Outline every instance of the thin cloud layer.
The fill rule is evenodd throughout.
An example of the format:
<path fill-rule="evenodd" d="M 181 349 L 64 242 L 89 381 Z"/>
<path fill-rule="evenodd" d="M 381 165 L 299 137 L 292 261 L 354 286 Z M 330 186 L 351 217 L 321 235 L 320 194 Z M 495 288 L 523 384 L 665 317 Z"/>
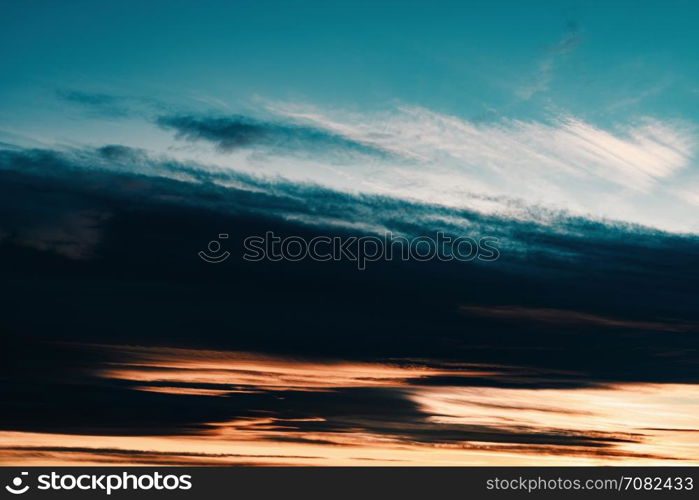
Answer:
<path fill-rule="evenodd" d="M 284 116 L 343 134 L 352 139 L 375 145 L 409 161 L 406 165 L 390 168 L 390 178 L 379 172 L 374 173 L 371 181 L 396 194 L 453 205 L 469 206 L 487 211 L 518 213 L 506 205 L 463 201 L 463 196 L 471 193 L 520 199 L 530 204 L 569 209 L 576 213 L 587 213 L 674 229 L 692 227 L 658 204 L 658 200 L 672 199 L 679 205 L 688 204 L 682 194 L 682 179 L 693 171 L 697 143 L 693 127 L 689 124 L 646 118 L 612 129 L 601 128 L 575 116 L 560 114 L 545 122 L 500 119 L 492 122 L 474 122 L 417 107 L 402 107 L 392 112 L 359 115 L 325 111 L 317 108 L 272 103 L 269 109 Z M 418 162 L 423 167 L 412 167 L 410 162 Z M 647 210 L 651 204 L 655 212 Z"/>
<path fill-rule="evenodd" d="M 582 324 L 605 328 L 623 328 L 658 331 L 685 332 L 699 332 L 699 323 L 685 323 L 668 320 L 664 321 L 635 321 L 559 309 L 531 308 L 516 306 L 499 306 L 489 307 L 469 305 L 460 306 L 460 310 L 467 314 L 482 316 L 517 322 L 521 321 L 543 323 L 558 325 L 578 325 Z"/>
<path fill-rule="evenodd" d="M 308 121 L 331 130 L 341 131 L 358 140 L 365 140 L 388 149 L 402 152 L 406 156 L 432 163 L 442 161 L 458 162 L 465 172 L 476 168 L 495 175 L 501 180 L 513 179 L 538 178 L 545 182 L 549 176 L 565 176 L 598 179 L 640 190 L 649 188 L 654 182 L 667 177 L 688 166 L 697 143 L 687 128 L 649 119 L 616 133 L 596 127 L 578 118 L 564 115 L 549 123 L 506 120 L 499 123 L 476 124 L 457 118 L 414 107 L 402 107 L 394 114 L 363 117 L 358 116 L 336 117 L 318 110 L 305 111 L 283 106 L 274 106 L 273 109 L 287 116 Z"/>
<path fill-rule="evenodd" d="M 290 103 L 264 103 L 258 114 L 224 114 L 213 112 L 170 112 L 162 105 L 141 112 L 141 119 L 160 130 L 173 131 L 176 141 L 196 146 L 194 150 L 172 146 L 180 160 L 200 161 L 203 154 L 222 168 L 276 175 L 292 181 L 313 178 L 315 182 L 330 188 L 386 195 L 526 219 L 533 215 L 527 209 L 532 206 L 555 210 L 567 210 L 579 215 L 621 220 L 679 232 L 696 232 L 698 228 L 689 215 L 697 204 L 687 185 L 697 184 L 696 157 L 697 144 L 696 127 L 689 122 L 640 116 L 623 123 L 602 126 L 562 110 L 550 111 L 547 119 L 521 120 L 500 117 L 491 121 L 474 121 L 416 106 L 403 105 L 381 112 L 352 113 Z M 123 105 L 124 113 L 133 115 L 134 107 L 122 98 L 72 91 L 67 98 L 100 113 L 107 107 Z M 562 40 L 560 50 L 564 53 L 577 42 L 578 34 Z"/>
<path fill-rule="evenodd" d="M 241 149 L 260 149 L 268 153 L 281 155 L 289 154 L 313 156 L 337 160 L 353 156 L 355 161 L 360 161 L 368 156 L 385 157 L 389 155 L 386 151 L 370 143 L 351 139 L 326 129 L 281 122 L 277 123 L 261 121 L 245 116 L 217 117 L 178 115 L 180 116 L 164 116 L 157 119 L 157 124 L 166 129 L 174 129 L 178 138 L 193 141 L 207 141 L 214 144 L 221 152 L 229 152 Z"/>
<path fill-rule="evenodd" d="M 523 100 L 528 100 L 538 93 L 546 92 L 548 90 L 554 75 L 555 68 L 560 59 L 571 53 L 581 42 L 583 37 L 575 23 L 569 23 L 567 27 L 567 31 L 560 41 L 547 49 L 546 54 L 538 63 L 536 73 L 529 78 L 527 82 L 519 87 L 516 91 L 516 96 Z"/>
<path fill-rule="evenodd" d="M 97 356 L 78 379 L 74 374 L 72 386 L 62 386 L 56 396 L 65 402 L 83 396 L 88 386 L 105 393 L 98 401 L 101 418 L 88 425 L 69 408 L 54 407 L 50 397 L 39 404 L 54 415 L 39 446 L 31 429 L 36 420 L 26 415 L 23 421 L 4 417 L 4 424 L 22 432 L 3 432 L 4 447 L 0 451 L 0 461 L 31 455 L 37 460 L 126 463 L 197 464 L 206 463 L 311 464 L 359 463 L 368 459 L 417 465 L 429 457 L 433 464 L 470 463 L 483 453 L 505 464 L 517 454 L 537 463 L 547 463 L 549 457 L 564 456 L 575 464 L 593 460 L 611 463 L 621 459 L 641 464 L 672 460 L 697 461 L 682 444 L 684 431 L 691 430 L 696 403 L 666 414 L 665 399 L 677 397 L 695 401 L 694 386 L 659 386 L 626 384 L 583 390 L 531 390 L 470 387 L 465 380 L 460 388 L 413 382 L 448 372 L 469 376 L 510 371 L 507 367 L 443 366 L 426 361 L 396 360 L 392 363 L 361 363 L 307 358 L 299 359 L 249 353 L 134 346 L 92 346 L 58 346 L 71 357 L 82 350 Z M 103 447 L 84 447 L 75 433 L 99 436 Z M 180 391 L 189 386 L 217 388 L 216 394 Z M 624 401 L 626 412 L 620 416 L 609 404 Z M 162 424 L 156 428 L 147 423 L 153 419 Z M 151 391 L 152 384 L 158 384 L 163 391 Z"/>

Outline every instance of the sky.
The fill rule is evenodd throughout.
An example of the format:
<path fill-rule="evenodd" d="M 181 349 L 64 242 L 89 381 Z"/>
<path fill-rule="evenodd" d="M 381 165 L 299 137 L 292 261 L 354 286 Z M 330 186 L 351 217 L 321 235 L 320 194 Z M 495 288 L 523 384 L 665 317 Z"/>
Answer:
<path fill-rule="evenodd" d="M 49 2 L 0 0 L 0 270 L 8 279 L 0 297 L 8 307 L 0 320 L 3 342 L 0 464 L 79 464 L 534 465 L 699 464 L 699 367 L 697 270 L 699 262 L 699 67 L 696 63 L 699 5 L 695 2 L 200 1 Z M 361 272 L 353 262 L 248 262 L 240 258 L 244 237 L 269 232 L 303 237 L 395 234 L 410 238 L 442 234 L 497 238 L 500 258 L 494 262 L 373 262 Z M 230 259 L 212 266 L 196 257 L 209 241 L 225 233 Z"/>
<path fill-rule="evenodd" d="M 0 130 L 5 142 L 66 147 L 99 146 L 112 142 L 272 175 L 320 183 L 342 190 L 373 192 L 450 205 L 502 211 L 511 199 L 598 218 L 617 219 L 678 232 L 697 232 L 697 169 L 698 71 L 694 58 L 696 5 L 692 2 L 607 2 L 605 6 L 563 2 L 293 2 L 124 2 L 89 2 L 4 2 L 2 38 L 5 75 L 0 86 Z M 186 148 L 159 120 L 163 115 L 184 114 L 241 115 L 274 123 L 310 126 L 391 151 L 385 158 L 335 158 L 333 167 L 315 165 L 312 159 L 271 154 L 262 168 L 247 153 L 232 158 L 195 139 Z M 503 198 L 498 206 L 485 207 L 468 198 L 475 193 Z"/>

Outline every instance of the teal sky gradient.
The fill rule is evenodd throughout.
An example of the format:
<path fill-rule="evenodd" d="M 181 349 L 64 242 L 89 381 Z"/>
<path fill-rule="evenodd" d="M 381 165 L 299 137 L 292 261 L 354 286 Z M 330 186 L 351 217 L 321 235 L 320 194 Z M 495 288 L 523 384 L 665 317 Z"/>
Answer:
<path fill-rule="evenodd" d="M 394 99 L 469 118 L 487 116 L 497 109 L 519 118 L 540 117 L 544 106 L 556 106 L 601 120 L 649 112 L 667 117 L 697 118 L 698 109 L 689 108 L 686 101 L 698 99 L 699 66 L 696 61 L 698 3 L 694 2 L 292 2 L 247 1 L 219 2 L 167 1 L 127 2 L 3 2 L 0 35 L 4 75 L 0 84 L 3 109 L 31 111 L 29 99 L 51 86 L 186 99 L 207 96 L 235 104 L 257 94 L 272 99 L 305 99 L 324 105 L 380 107 Z M 554 59 L 545 88 L 528 99 L 517 98 L 517 89 L 538 83 L 540 64 L 548 58 Z M 565 38 L 573 39 L 565 52 L 556 48 Z"/>
<path fill-rule="evenodd" d="M 0 142 L 25 145 L 45 144 L 75 147 L 116 143 L 183 155 L 182 147 L 174 147 L 172 134 L 153 124 L 153 116 L 171 113 L 240 114 L 279 118 L 279 103 L 284 105 L 283 119 L 308 120 L 308 109 L 313 109 L 315 126 L 349 127 L 368 142 L 390 129 L 392 145 L 406 135 L 399 109 L 418 108 L 480 128 L 487 139 L 501 129 L 518 137 L 513 162 L 540 143 L 539 135 L 551 135 L 571 119 L 625 140 L 634 141 L 654 159 L 650 170 L 671 164 L 669 172 L 649 171 L 654 183 L 630 180 L 639 191 L 614 199 L 619 179 L 613 187 L 579 181 L 580 203 L 561 203 L 561 198 L 577 198 L 569 178 L 557 179 L 557 174 L 532 172 L 533 177 L 564 186 L 567 191 L 559 197 L 523 194 L 524 200 L 673 229 L 699 231 L 689 219 L 699 200 L 691 195 L 699 180 L 695 149 L 699 116 L 699 65 L 695 56 L 699 40 L 699 3 L 690 1 L 602 2 L 541 2 L 230 1 L 125 1 L 113 2 L 1 1 L 0 62 L 4 74 L 0 82 Z M 435 133 L 432 153 L 409 151 L 411 157 L 429 158 L 431 173 L 446 165 L 463 175 L 462 158 L 490 158 L 491 154 L 454 155 L 454 148 L 462 139 L 454 138 L 445 150 L 443 130 L 430 126 L 416 135 Z M 325 173 L 296 161 L 295 166 L 265 167 L 264 174 L 286 172 L 291 178 L 359 189 L 356 180 L 329 182 Z M 244 170 L 254 168 L 202 149 L 190 157 Z M 472 166 L 464 182 L 474 190 L 492 177 Z M 76 103 L 70 93 L 103 97 L 111 102 Z M 557 140 L 541 149 L 564 156 L 566 143 Z M 401 197 L 410 194 L 385 181 L 381 188 Z M 502 184 L 501 192 L 491 189 L 486 192 L 519 197 L 517 190 Z M 551 130 L 522 132 L 520 123 L 538 124 Z M 596 192 L 604 196 L 603 205 L 624 206 L 608 210 L 591 200 Z M 438 202 L 442 193 L 437 187 L 431 194 L 411 193 Z M 609 157 L 629 153 L 625 145 L 612 146 Z M 574 167 L 586 172 L 587 150 Z M 661 217 L 632 214 L 639 209 L 656 213 L 662 207 Z M 656 157 L 658 140 L 671 148 Z M 499 151 L 509 149 L 505 139 L 492 147 Z M 363 172 L 362 181 L 381 172 Z M 375 167 L 384 173 L 396 165 Z"/>

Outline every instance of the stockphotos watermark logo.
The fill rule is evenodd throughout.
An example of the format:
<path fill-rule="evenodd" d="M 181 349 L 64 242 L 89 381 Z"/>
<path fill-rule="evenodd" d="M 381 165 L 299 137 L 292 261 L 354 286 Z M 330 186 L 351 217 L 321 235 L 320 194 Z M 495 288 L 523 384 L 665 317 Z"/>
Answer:
<path fill-rule="evenodd" d="M 221 263 L 228 259 L 230 252 L 222 249 L 222 245 L 220 240 L 227 240 L 230 236 L 226 233 L 220 233 L 217 239 L 212 240 L 208 243 L 206 251 L 201 250 L 198 254 L 201 259 L 209 263 Z"/>
<path fill-rule="evenodd" d="M 266 261 L 288 261 L 295 262 L 305 260 L 322 261 L 350 261 L 356 263 L 358 270 L 364 270 L 370 262 L 399 260 L 404 261 L 458 261 L 467 262 L 475 260 L 492 261 L 499 259 L 498 238 L 487 236 L 477 239 L 465 236 L 455 237 L 437 231 L 435 237 L 425 236 L 408 238 L 388 232 L 381 236 L 318 236 L 311 238 L 299 236 L 279 236 L 270 230 L 262 235 L 247 236 L 243 242 L 243 259 L 250 262 Z M 221 232 L 216 240 L 210 241 L 207 250 L 199 252 L 200 259 L 213 264 L 223 262 L 230 256 L 230 252 L 223 249 L 220 240 L 227 240 L 230 235 Z"/>
<path fill-rule="evenodd" d="M 18 495 L 25 493 L 29 490 L 29 485 L 25 483 L 24 479 L 28 476 L 28 472 L 21 472 L 20 475 L 13 478 L 10 484 L 6 485 L 5 487 L 7 491 L 13 494 Z"/>
<path fill-rule="evenodd" d="M 76 490 L 102 492 L 109 496 L 113 491 L 126 490 L 138 491 L 157 490 L 169 491 L 178 490 L 188 490 L 192 489 L 191 475 L 163 474 L 158 472 L 133 474 L 126 472 L 115 474 L 61 474 L 53 472 L 49 474 L 42 474 L 37 477 L 36 489 L 43 491 L 67 491 Z M 19 476 L 14 477 L 9 484 L 5 486 L 6 490 L 15 495 L 21 495 L 30 490 L 29 477 L 28 472 L 21 472 Z"/>

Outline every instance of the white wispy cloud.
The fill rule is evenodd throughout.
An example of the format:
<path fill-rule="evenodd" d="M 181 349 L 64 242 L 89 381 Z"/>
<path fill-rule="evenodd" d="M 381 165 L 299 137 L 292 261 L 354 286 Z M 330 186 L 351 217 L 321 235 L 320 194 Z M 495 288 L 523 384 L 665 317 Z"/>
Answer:
<path fill-rule="evenodd" d="M 355 188 L 369 183 L 391 193 L 449 205 L 467 204 L 471 207 L 494 211 L 512 210 L 513 205 L 494 204 L 487 196 L 504 196 L 529 203 L 566 209 L 599 217 L 617 218 L 674 230 L 687 229 L 674 211 L 666 217 L 652 203 L 658 194 L 689 206 L 689 200 L 678 191 L 679 174 L 692 170 L 697 143 L 694 127 L 687 123 L 663 121 L 647 117 L 609 129 L 600 127 L 575 116 L 561 114 L 546 121 L 501 120 L 489 123 L 477 123 L 418 107 L 402 107 L 392 111 L 364 114 L 327 111 L 309 106 L 276 103 L 268 106 L 269 110 L 287 119 L 310 124 L 393 153 L 398 160 L 377 165 L 354 165 L 343 171 L 356 179 Z"/>
<path fill-rule="evenodd" d="M 470 120 L 415 106 L 401 106 L 380 111 L 351 112 L 299 103 L 257 101 L 250 119 L 262 136 L 261 140 L 244 142 L 239 148 L 221 148 L 221 141 L 238 129 L 231 129 L 231 114 L 220 115 L 226 120 L 202 122 L 208 115 L 193 115 L 197 122 L 212 126 L 211 134 L 198 134 L 195 141 L 186 139 L 147 121 L 139 127 L 109 128 L 111 142 L 155 150 L 185 162 L 190 160 L 216 168 L 317 185 L 354 193 L 379 194 L 422 202 L 469 209 L 523 219 L 540 219 L 545 214 L 563 210 L 575 215 L 637 223 L 672 231 L 699 233 L 695 215 L 697 203 L 693 187 L 699 185 L 699 165 L 696 158 L 698 132 L 694 123 L 640 116 L 630 121 L 603 126 L 562 110 L 539 120 Z M 348 150 L 377 151 L 382 154 L 348 154 Z M 572 50 L 574 39 L 563 44 L 560 50 Z"/>
<path fill-rule="evenodd" d="M 575 25 L 571 24 L 568 28 L 567 32 L 559 42 L 548 48 L 545 56 L 538 62 L 536 70 L 532 75 L 528 77 L 527 81 L 516 90 L 516 96 L 523 100 L 528 100 L 538 93 L 548 91 L 552 80 L 555 68 L 560 59 L 570 53 L 578 46 L 582 39 L 580 32 Z"/>

